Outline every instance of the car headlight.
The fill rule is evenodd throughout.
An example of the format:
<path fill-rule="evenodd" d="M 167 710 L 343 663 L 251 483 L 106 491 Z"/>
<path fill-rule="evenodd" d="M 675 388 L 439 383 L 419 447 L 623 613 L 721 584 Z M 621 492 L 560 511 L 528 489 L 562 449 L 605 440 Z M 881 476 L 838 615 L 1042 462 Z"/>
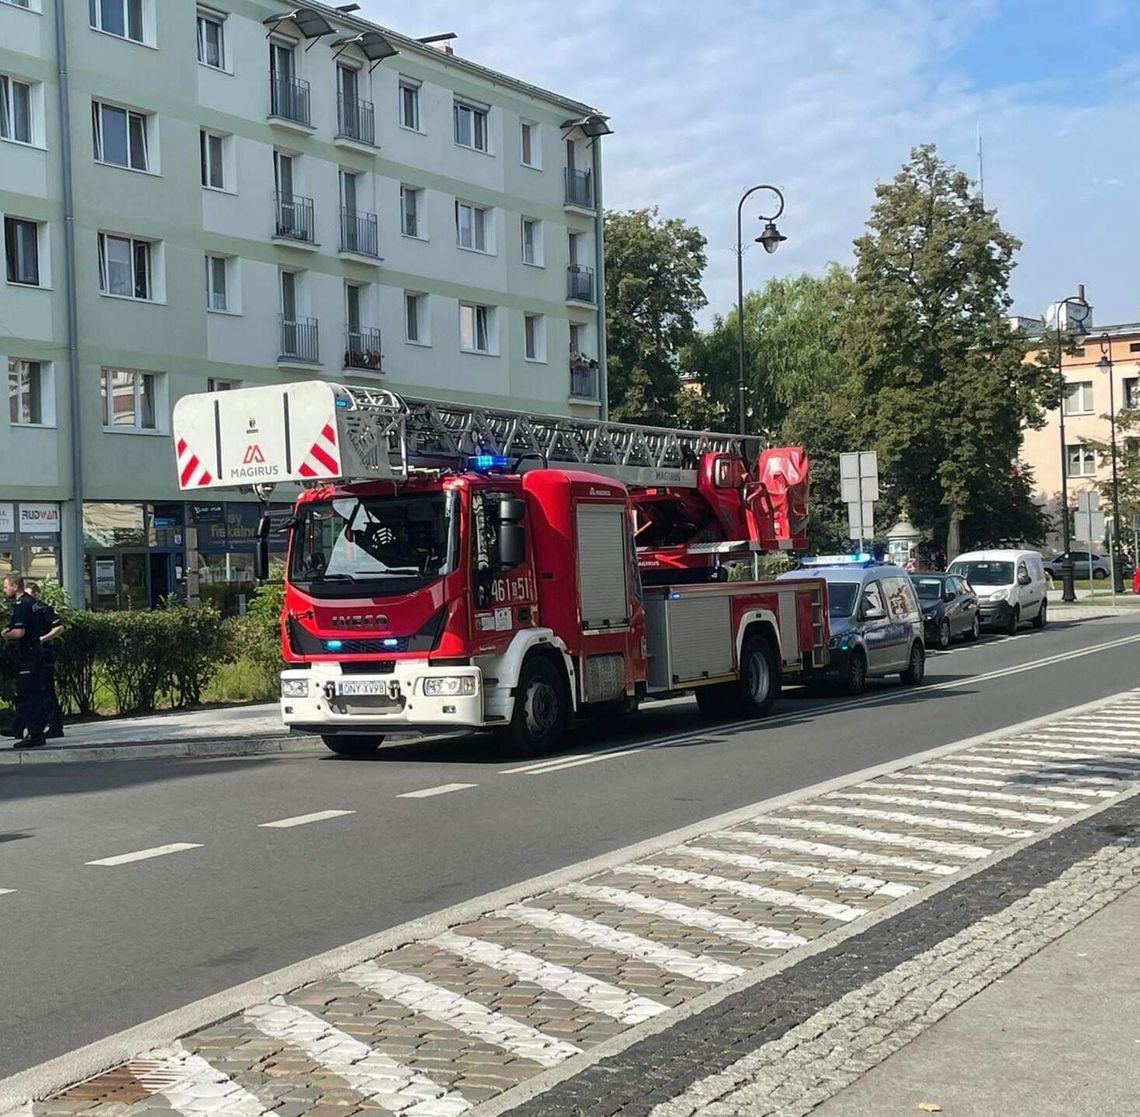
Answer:
<path fill-rule="evenodd" d="M 309 679 L 282 679 L 282 696 L 286 698 L 301 698 L 308 697 L 309 691 Z"/>
<path fill-rule="evenodd" d="M 994 602 L 1005 601 L 1007 598 L 1007 590 L 1002 589 L 992 592 L 988 597 L 989 601 Z"/>
<path fill-rule="evenodd" d="M 463 676 L 452 676 L 430 677 L 424 679 L 423 692 L 425 696 L 447 697 L 475 695 L 476 691 L 476 677 L 469 675 Z"/>

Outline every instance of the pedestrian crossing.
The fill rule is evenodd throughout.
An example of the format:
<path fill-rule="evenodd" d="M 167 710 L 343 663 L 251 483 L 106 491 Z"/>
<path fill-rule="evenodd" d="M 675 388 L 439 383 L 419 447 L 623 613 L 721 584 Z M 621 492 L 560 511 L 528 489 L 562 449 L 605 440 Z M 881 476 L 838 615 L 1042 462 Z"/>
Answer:
<path fill-rule="evenodd" d="M 151 1112 L 259 1117 L 285 1107 L 292 1115 L 336 1104 L 419 1117 L 455 1117 L 549 1069 L 586 1059 L 597 1044 L 658 1019 L 690 998 L 724 985 L 973 868 L 983 860 L 1112 801 L 1140 785 L 1140 691 L 1088 713 L 1072 714 L 783 806 L 488 911 L 485 915 L 392 950 L 299 990 L 287 990 L 171 1047 L 146 1053 L 125 1066 L 141 1095 L 129 1106 L 129 1117 Z M 34 1117 L 64 1117 L 77 1111 L 66 1093 L 33 1106 Z M 83 1100 L 97 1096 L 97 1079 L 84 1085 Z M 306 824 L 307 815 L 276 823 L 277 827 Z"/>

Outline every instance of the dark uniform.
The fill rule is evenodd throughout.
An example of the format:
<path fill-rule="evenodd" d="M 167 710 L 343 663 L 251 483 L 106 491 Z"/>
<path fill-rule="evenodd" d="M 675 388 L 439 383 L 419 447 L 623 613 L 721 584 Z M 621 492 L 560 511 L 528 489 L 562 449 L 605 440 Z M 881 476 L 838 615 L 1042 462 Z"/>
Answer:
<path fill-rule="evenodd" d="M 43 654 L 44 692 L 43 696 L 47 718 L 46 723 L 48 737 L 63 737 L 63 713 L 57 697 L 55 682 L 55 661 L 53 641 L 41 644 Z M 59 617 L 51 606 L 44 601 L 37 599 L 35 608 L 40 615 L 41 636 L 45 635 L 60 624 Z"/>
<path fill-rule="evenodd" d="M 43 616 L 35 599 L 25 591 L 15 602 L 9 627 L 23 629 L 23 636 L 16 642 L 15 649 L 17 693 L 13 732 L 20 734 L 26 729 L 29 733 L 29 743 L 40 743 L 44 741 L 44 729 L 49 719 L 45 699 L 44 653 L 41 638 L 47 630 L 43 626 Z"/>

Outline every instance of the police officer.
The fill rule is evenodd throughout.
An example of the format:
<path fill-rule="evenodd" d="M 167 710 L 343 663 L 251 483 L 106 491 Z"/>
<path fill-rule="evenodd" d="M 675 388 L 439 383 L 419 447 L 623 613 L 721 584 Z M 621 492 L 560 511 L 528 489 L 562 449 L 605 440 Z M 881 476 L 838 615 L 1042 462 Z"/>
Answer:
<path fill-rule="evenodd" d="M 22 576 L 8 573 L 3 580 L 4 596 L 14 603 L 9 626 L 3 633 L 3 638 L 16 644 L 16 663 L 17 685 L 15 724 L 28 729 L 28 737 L 17 740 L 15 748 L 28 748 L 41 746 L 47 741 L 43 730 L 48 719 L 44 699 L 43 649 L 41 644 L 42 628 L 42 614 L 37 611 L 35 599 L 26 592 Z"/>
<path fill-rule="evenodd" d="M 42 634 L 40 639 L 44 655 L 44 691 L 45 711 L 47 715 L 46 735 L 48 739 L 64 737 L 63 712 L 58 700 L 55 683 L 55 658 L 52 643 L 64 633 L 65 626 L 51 605 L 42 598 L 40 584 L 29 580 L 26 584 L 27 591 L 35 601 L 40 615 Z"/>

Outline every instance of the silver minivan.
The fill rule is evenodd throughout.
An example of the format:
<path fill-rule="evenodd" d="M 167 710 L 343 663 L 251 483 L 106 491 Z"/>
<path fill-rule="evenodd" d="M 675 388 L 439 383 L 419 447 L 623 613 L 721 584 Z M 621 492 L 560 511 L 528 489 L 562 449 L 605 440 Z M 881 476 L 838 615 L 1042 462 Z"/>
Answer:
<path fill-rule="evenodd" d="M 977 595 L 979 602 L 979 620 L 984 627 L 995 627 L 1012 635 L 1022 621 L 1030 620 L 1035 628 L 1043 628 L 1047 621 L 1047 577 L 1040 554 L 1034 551 L 1007 549 L 993 549 L 960 554 L 948 567 L 948 573 L 964 578 Z"/>

